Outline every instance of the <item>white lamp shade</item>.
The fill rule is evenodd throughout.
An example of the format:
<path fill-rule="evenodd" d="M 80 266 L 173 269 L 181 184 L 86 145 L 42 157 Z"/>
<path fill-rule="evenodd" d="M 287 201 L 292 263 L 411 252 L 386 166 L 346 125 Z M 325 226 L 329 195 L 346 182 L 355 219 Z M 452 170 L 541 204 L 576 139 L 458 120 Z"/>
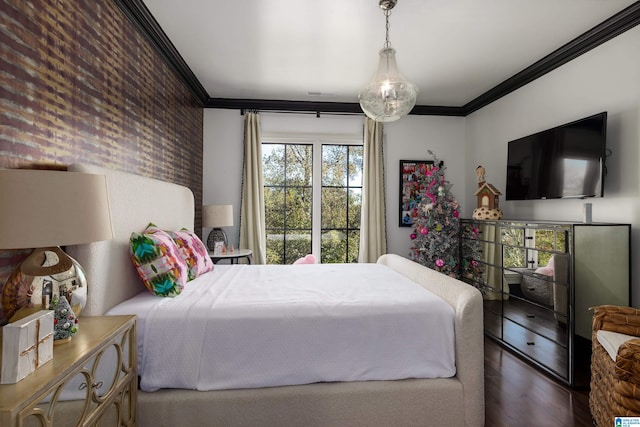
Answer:
<path fill-rule="evenodd" d="M 42 248 L 46 247 L 72 245 L 112 239 L 113 235 L 106 180 L 106 176 L 63 171 L 6 169 L 0 171 L 0 249 Z"/>
<path fill-rule="evenodd" d="M 203 207 L 203 226 L 215 228 L 233 226 L 233 205 L 208 205 Z"/>

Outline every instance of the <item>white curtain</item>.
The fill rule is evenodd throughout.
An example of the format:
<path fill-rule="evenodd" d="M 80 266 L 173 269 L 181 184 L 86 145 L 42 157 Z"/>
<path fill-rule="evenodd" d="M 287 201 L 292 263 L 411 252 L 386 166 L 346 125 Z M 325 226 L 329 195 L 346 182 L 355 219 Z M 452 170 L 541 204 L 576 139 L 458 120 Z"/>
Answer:
<path fill-rule="evenodd" d="M 485 278 L 485 282 L 488 287 L 492 289 L 484 292 L 484 299 L 493 300 L 508 299 L 509 295 L 509 286 L 503 270 L 499 267 L 503 265 L 503 255 L 502 253 L 503 247 L 501 243 L 502 236 L 500 227 L 493 225 L 482 225 L 481 230 L 486 240 L 483 244 L 482 250 L 484 257 L 484 261 L 490 265 L 485 265 L 486 273 Z"/>
<path fill-rule="evenodd" d="M 384 188 L 383 136 L 383 124 L 365 117 L 364 130 L 363 182 L 359 253 L 359 262 L 376 262 L 378 257 L 386 253 L 385 197 Z"/>
<path fill-rule="evenodd" d="M 252 259 L 255 264 L 266 264 L 266 250 L 265 217 L 263 185 L 260 122 L 258 113 L 246 112 L 244 118 L 244 158 L 242 192 L 240 224 L 240 247 L 252 250 L 253 254 Z"/>

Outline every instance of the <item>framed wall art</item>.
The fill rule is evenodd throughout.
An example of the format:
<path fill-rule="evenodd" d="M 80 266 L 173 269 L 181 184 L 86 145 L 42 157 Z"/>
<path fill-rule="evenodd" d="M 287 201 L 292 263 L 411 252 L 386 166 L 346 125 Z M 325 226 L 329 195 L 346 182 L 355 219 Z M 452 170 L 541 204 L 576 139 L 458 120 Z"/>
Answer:
<path fill-rule="evenodd" d="M 418 217 L 418 207 L 421 201 L 427 174 L 434 166 L 434 160 L 400 160 L 399 170 L 400 174 L 399 227 L 413 227 L 414 219 Z"/>

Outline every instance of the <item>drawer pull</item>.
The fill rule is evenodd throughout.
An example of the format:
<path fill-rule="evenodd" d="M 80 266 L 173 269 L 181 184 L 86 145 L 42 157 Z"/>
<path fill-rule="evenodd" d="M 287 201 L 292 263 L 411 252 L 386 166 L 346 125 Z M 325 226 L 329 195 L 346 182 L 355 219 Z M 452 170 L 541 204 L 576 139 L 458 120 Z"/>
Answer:
<path fill-rule="evenodd" d="M 103 382 L 101 381 L 100 381 L 96 383 L 93 383 L 91 387 L 94 388 L 99 389 L 103 386 Z M 80 384 L 78 388 L 79 390 L 83 390 L 87 388 L 87 384 L 88 383 L 84 382 Z"/>
<path fill-rule="evenodd" d="M 535 318 L 535 315 L 533 314 L 526 314 L 526 317 L 529 318 Z"/>
<path fill-rule="evenodd" d="M 529 341 L 528 340 L 527 345 L 535 345 L 535 342 L 531 341 Z"/>

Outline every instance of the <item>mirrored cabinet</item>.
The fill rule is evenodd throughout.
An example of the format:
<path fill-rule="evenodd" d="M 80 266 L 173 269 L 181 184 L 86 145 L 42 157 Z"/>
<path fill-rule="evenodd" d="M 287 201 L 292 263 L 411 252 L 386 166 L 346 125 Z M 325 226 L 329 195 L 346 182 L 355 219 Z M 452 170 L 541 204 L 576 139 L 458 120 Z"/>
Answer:
<path fill-rule="evenodd" d="M 588 307 L 603 304 L 630 305 L 630 224 L 595 224 L 517 221 L 465 220 L 461 220 L 461 279 L 481 289 L 484 300 L 484 326 L 486 335 L 496 340 L 557 379 L 572 386 L 585 386 L 588 382 L 588 371 L 591 343 L 591 314 Z"/>

